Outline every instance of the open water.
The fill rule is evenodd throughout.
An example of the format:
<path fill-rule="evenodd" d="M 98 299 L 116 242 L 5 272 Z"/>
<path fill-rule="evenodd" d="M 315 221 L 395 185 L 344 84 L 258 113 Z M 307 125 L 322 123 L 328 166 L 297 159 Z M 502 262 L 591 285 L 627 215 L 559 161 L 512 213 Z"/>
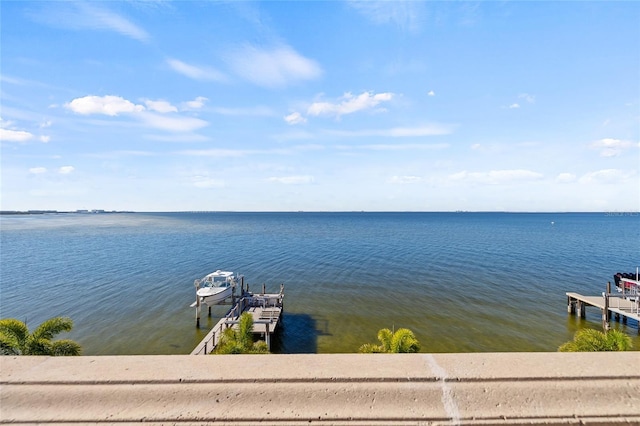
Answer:
<path fill-rule="evenodd" d="M 423 352 L 554 351 L 580 327 L 600 328 L 600 312 L 593 307 L 584 321 L 567 314 L 565 291 L 594 295 L 602 293 L 616 271 L 630 272 L 640 265 L 640 218 L 637 213 L 302 213 L 149 213 L 20 215 L 0 217 L 0 317 L 24 320 L 32 328 L 51 316 L 70 316 L 74 321 L 74 330 L 61 336 L 79 341 L 87 355 L 126 354 L 185 354 L 190 352 L 227 308 L 216 307 L 210 320 L 204 312 L 200 330 L 195 327 L 195 309 L 188 307 L 195 299 L 193 280 L 219 268 L 243 273 L 254 291 L 264 284 L 275 293 L 285 283 L 285 311 L 283 327 L 273 349 L 282 353 L 325 353 L 356 352 L 361 343 L 374 342 L 379 328 L 411 328 L 421 343 Z M 636 349 L 640 349 L 636 322 L 612 325 L 632 335 Z"/>

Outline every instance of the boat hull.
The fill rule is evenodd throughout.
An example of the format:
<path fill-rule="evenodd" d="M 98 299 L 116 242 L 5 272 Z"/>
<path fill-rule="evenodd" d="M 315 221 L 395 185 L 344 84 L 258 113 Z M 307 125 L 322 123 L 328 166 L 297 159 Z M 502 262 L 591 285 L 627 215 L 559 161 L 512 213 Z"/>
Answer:
<path fill-rule="evenodd" d="M 232 296 L 233 287 L 228 287 L 226 288 L 203 288 L 198 290 L 197 294 L 200 299 L 201 303 L 204 303 L 210 306 L 219 304 L 219 303 Z"/>

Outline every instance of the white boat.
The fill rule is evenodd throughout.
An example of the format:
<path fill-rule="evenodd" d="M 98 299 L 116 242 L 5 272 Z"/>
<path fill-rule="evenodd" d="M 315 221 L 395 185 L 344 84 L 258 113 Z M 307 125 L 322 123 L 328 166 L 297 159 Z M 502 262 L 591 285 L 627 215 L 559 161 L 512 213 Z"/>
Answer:
<path fill-rule="evenodd" d="M 194 284 L 197 289 L 196 293 L 200 303 L 205 303 L 210 306 L 215 305 L 232 296 L 233 290 L 237 283 L 239 276 L 235 276 L 233 272 L 218 270 L 207 275 L 200 280 L 196 280 Z"/>

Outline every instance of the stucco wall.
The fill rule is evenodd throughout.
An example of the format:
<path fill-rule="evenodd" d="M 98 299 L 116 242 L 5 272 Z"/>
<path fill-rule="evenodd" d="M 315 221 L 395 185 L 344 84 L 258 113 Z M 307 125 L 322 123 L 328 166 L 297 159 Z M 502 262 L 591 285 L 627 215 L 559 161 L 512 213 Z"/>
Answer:
<path fill-rule="evenodd" d="M 225 424 L 405 424 L 448 424 L 591 423 L 595 424 L 628 423 L 640 424 L 640 352 L 621 353 L 487 353 L 483 354 L 313 355 L 145 356 L 63 357 L 0 357 L 0 420 L 4 423 L 38 423 L 145 422 L 187 424 L 209 422 Z"/>

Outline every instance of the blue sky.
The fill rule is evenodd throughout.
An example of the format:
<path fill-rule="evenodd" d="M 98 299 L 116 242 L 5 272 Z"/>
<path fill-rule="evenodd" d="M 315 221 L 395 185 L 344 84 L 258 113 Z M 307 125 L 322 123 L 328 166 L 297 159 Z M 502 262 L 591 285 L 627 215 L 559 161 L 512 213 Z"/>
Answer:
<path fill-rule="evenodd" d="M 640 2 L 337 2 L 153 2 L 15 2 L 1 3 L 0 124 L 2 179 L 0 207 L 4 210 L 47 209 L 91 209 L 157 211 L 212 210 L 269 211 L 447 211 L 451 210 L 566 211 L 639 211 L 640 200 Z"/>

